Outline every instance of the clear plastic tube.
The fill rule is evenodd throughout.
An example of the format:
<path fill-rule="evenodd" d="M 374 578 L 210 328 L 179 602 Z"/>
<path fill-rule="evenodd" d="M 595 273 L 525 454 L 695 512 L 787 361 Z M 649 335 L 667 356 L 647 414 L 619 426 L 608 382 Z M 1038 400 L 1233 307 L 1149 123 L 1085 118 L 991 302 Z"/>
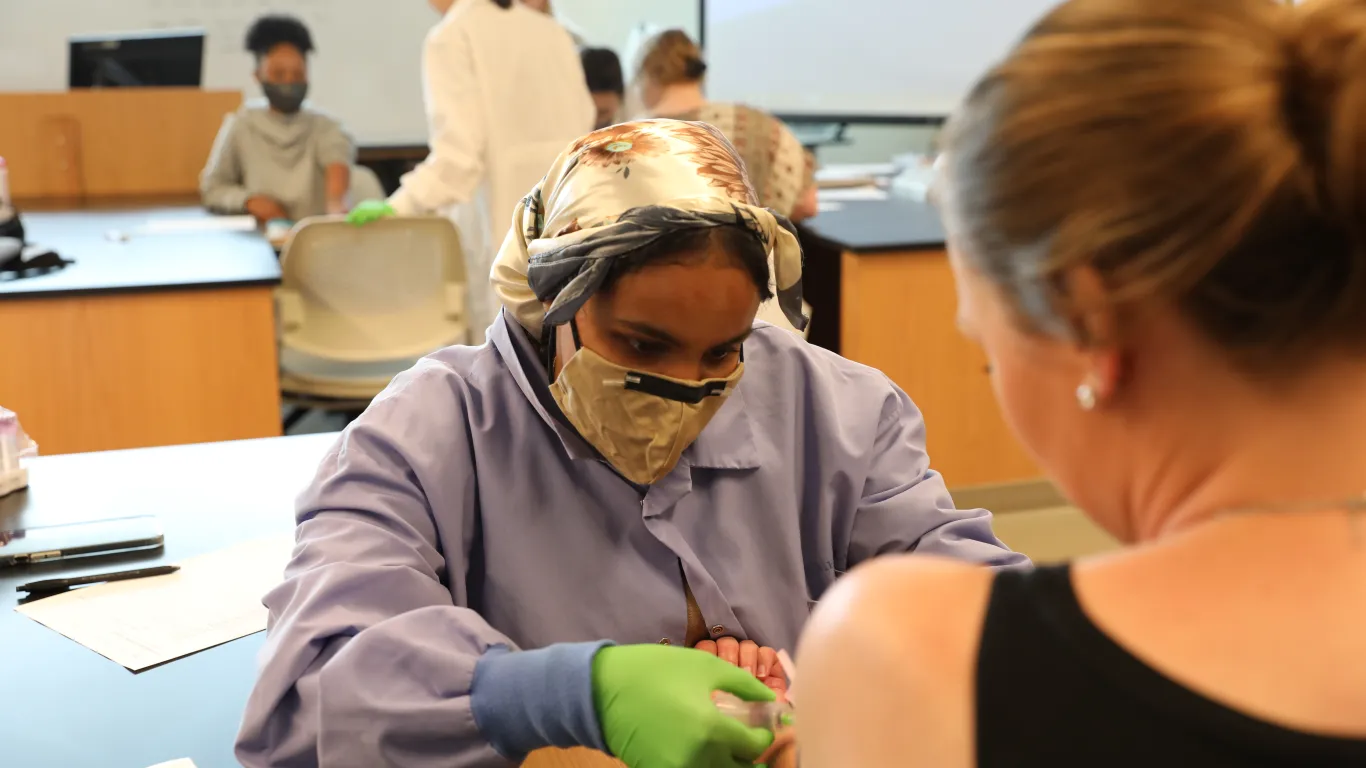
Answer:
<path fill-rule="evenodd" d="M 794 708 L 789 702 L 753 702 L 743 700 L 731 694 L 719 691 L 713 694 L 713 700 L 719 711 L 749 727 L 763 728 L 773 731 L 794 725 Z"/>
<path fill-rule="evenodd" d="M 4 211 L 11 207 L 11 200 L 7 165 L 3 157 L 0 157 L 0 211 Z"/>
<path fill-rule="evenodd" d="M 6 473 L 19 469 L 18 423 L 15 414 L 0 407 L 0 474 Z"/>

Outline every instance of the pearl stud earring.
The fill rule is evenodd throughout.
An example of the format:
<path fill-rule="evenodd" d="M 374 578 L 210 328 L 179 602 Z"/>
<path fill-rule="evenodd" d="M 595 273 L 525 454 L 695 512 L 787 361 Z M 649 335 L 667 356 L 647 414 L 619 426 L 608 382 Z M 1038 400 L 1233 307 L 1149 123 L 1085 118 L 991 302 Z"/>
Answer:
<path fill-rule="evenodd" d="M 1090 411 L 1094 410 L 1097 404 L 1097 397 L 1095 389 L 1090 383 L 1082 383 L 1077 388 L 1075 393 L 1078 404 L 1083 411 Z"/>

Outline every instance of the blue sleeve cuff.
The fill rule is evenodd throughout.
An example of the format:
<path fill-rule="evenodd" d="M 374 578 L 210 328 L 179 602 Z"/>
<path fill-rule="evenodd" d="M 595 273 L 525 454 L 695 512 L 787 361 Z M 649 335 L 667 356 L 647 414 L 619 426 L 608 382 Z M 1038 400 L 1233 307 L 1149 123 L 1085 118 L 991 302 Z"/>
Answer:
<path fill-rule="evenodd" d="M 563 747 L 582 746 L 607 752 L 595 708 L 592 685 L 592 665 L 596 653 L 610 641 L 581 643 L 562 643 L 535 650 L 513 652 L 502 646 L 491 648 L 476 663 L 470 693 L 471 707 L 476 724 L 482 734 L 504 758 L 520 762 L 531 751 L 548 746 Z"/>

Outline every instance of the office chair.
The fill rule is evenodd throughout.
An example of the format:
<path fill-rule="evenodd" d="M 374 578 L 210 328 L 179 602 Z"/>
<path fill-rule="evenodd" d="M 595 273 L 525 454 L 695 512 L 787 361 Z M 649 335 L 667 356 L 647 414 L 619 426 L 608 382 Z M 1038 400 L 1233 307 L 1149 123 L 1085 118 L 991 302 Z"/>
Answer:
<path fill-rule="evenodd" d="M 366 200 L 387 198 L 382 184 L 377 174 L 368 167 L 356 164 L 351 166 L 348 196 L 352 205 Z"/>
<path fill-rule="evenodd" d="M 448 219 L 437 217 L 394 218 L 356 228 L 339 216 L 311 218 L 297 225 L 282 253 L 283 285 L 277 290 L 282 402 L 292 409 L 283 421 L 286 431 L 311 410 L 342 412 L 354 418 L 398 374 L 432 351 L 466 340 L 464 262 L 457 230 Z"/>

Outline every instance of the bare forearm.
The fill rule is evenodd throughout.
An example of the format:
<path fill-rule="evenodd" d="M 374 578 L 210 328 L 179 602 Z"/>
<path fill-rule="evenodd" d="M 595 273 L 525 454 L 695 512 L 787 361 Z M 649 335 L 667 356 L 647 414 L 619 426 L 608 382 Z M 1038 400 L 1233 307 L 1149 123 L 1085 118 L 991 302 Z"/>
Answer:
<path fill-rule="evenodd" d="M 327 209 L 329 213 L 340 213 L 346 211 L 346 197 L 350 183 L 350 166 L 343 163 L 334 163 L 327 166 L 326 171 L 325 185 Z"/>

